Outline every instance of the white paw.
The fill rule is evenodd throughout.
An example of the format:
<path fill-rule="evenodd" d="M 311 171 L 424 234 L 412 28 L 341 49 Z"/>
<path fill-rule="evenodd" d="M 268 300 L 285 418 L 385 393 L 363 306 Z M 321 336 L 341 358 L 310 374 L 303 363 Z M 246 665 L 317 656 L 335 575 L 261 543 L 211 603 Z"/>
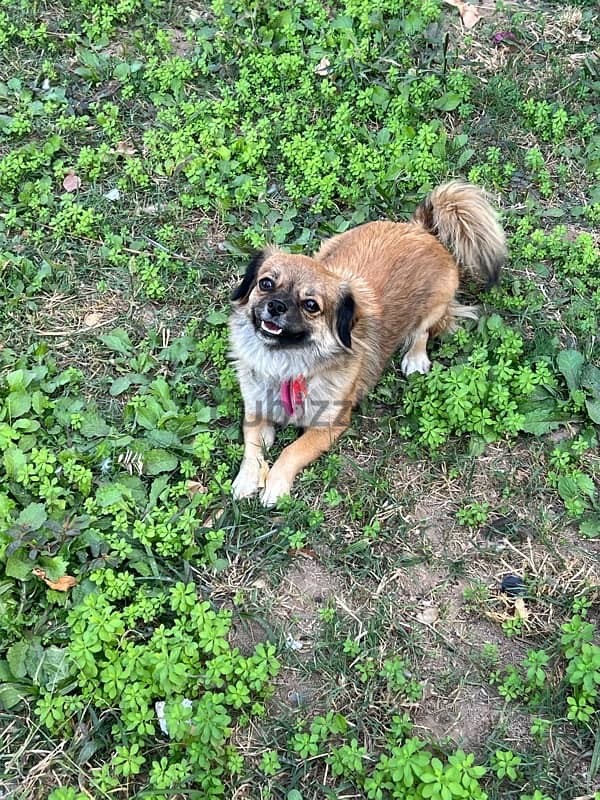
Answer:
<path fill-rule="evenodd" d="M 267 478 L 265 488 L 261 496 L 261 502 L 264 507 L 272 507 L 276 505 L 278 500 L 282 497 L 290 494 L 292 486 L 292 482 L 272 471 Z"/>
<path fill-rule="evenodd" d="M 422 374 L 426 374 L 430 370 L 431 362 L 425 353 L 411 354 L 409 351 L 403 358 L 401 364 L 401 371 L 407 376 L 413 373 L 417 372 Z"/>
<path fill-rule="evenodd" d="M 235 499 L 240 499 L 253 496 L 265 485 L 265 479 L 268 468 L 267 464 L 256 459 L 245 459 L 242 464 L 238 473 L 232 485 L 232 494 Z"/>

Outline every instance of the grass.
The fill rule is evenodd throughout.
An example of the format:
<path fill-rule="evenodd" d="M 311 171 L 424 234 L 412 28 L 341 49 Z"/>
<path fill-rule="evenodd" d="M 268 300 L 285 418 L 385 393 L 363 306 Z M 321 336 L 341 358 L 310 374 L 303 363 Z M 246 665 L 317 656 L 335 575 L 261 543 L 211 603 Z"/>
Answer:
<path fill-rule="evenodd" d="M 180 4 L 153 1 L 0 2 L 0 319 L 4 333 L 0 358 L 0 795 L 17 800 L 76 800 L 91 798 L 344 797 L 598 799 L 600 790 L 599 502 L 598 479 L 600 256 L 598 245 L 600 153 L 598 36 L 593 3 L 486 6 L 475 28 L 463 29 L 456 9 L 433 0 L 349 0 L 328 6 L 313 2 Z M 240 397 L 227 354 L 228 294 L 253 249 L 269 242 L 307 253 L 323 238 L 369 219 L 406 217 L 432 185 L 459 176 L 484 185 L 497 198 L 509 238 L 510 258 L 499 287 L 485 295 L 483 321 L 433 345 L 434 371 L 405 381 L 395 361 L 355 415 L 344 441 L 301 475 L 295 496 L 272 511 L 230 500 L 230 485 L 241 457 Z M 524 595 L 500 592 L 505 575 L 520 577 Z"/>

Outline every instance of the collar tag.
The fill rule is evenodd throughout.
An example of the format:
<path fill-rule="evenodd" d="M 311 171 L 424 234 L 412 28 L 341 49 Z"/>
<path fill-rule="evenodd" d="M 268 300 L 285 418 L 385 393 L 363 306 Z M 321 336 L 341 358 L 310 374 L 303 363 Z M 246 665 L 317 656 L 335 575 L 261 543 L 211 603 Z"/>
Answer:
<path fill-rule="evenodd" d="M 288 416 L 294 416 L 297 409 L 302 409 L 307 395 L 307 384 L 305 376 L 301 375 L 293 379 L 283 382 L 280 387 L 280 393 L 281 401 L 285 411 Z"/>

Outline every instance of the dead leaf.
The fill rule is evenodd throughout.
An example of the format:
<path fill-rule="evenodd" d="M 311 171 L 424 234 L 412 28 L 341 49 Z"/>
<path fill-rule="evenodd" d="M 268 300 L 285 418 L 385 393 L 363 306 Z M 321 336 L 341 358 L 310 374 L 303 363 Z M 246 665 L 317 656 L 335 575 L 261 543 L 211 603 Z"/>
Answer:
<path fill-rule="evenodd" d="M 492 621 L 502 624 L 512 619 L 522 619 L 524 622 L 528 620 L 530 615 L 528 609 L 526 608 L 525 601 L 521 596 L 513 600 L 506 600 L 504 604 L 514 607 L 514 614 L 506 612 L 495 612 L 493 611 L 485 612 L 485 616 Z"/>
<path fill-rule="evenodd" d="M 135 147 L 125 141 L 119 141 L 115 148 L 115 152 L 122 155 L 133 155 L 137 152 Z"/>
<path fill-rule="evenodd" d="M 121 194 L 118 188 L 116 187 L 103 194 L 104 198 L 112 202 L 117 201 L 121 198 Z"/>
<path fill-rule="evenodd" d="M 470 29 L 474 27 L 481 18 L 481 14 L 479 10 L 475 7 L 467 3 L 461 11 L 461 18 L 465 29 Z"/>
<path fill-rule="evenodd" d="M 523 598 L 518 598 L 514 600 L 515 612 L 515 618 L 521 619 L 525 621 L 529 618 L 529 612 L 525 606 L 525 602 Z"/>
<path fill-rule="evenodd" d="M 269 472 L 269 467 L 266 461 L 262 461 L 260 465 L 259 479 L 258 484 L 258 488 L 261 489 L 265 488 L 266 482 Z"/>
<path fill-rule="evenodd" d="M 202 20 L 204 16 L 203 12 L 193 8 L 187 8 L 189 18 L 192 23 Z"/>
<path fill-rule="evenodd" d="M 77 580 L 72 576 L 66 575 L 61 577 L 58 581 L 50 581 L 46 578 L 45 582 L 51 589 L 64 592 L 77 585 Z"/>
<path fill-rule="evenodd" d="M 417 621 L 423 624 L 431 625 L 438 620 L 439 616 L 439 609 L 435 606 L 431 606 L 426 608 L 419 612 L 416 616 Z"/>
<path fill-rule="evenodd" d="M 225 512 L 225 508 L 220 508 L 213 511 L 211 515 L 206 518 L 202 524 L 202 527 L 210 529 L 213 529 Z"/>
<path fill-rule="evenodd" d="M 101 322 L 102 318 L 102 314 L 98 312 L 90 312 L 84 317 L 83 322 L 86 327 L 95 327 Z"/>
<path fill-rule="evenodd" d="M 52 581 L 46 577 L 46 572 L 39 568 L 35 568 L 31 571 L 34 575 L 44 581 L 49 588 L 58 591 L 66 592 L 77 584 L 77 579 L 69 575 L 64 575 L 56 581 Z"/>
<path fill-rule="evenodd" d="M 318 556 L 314 550 L 308 547 L 304 547 L 299 549 L 289 549 L 288 552 L 291 556 L 299 556 L 314 560 L 318 560 Z"/>
<path fill-rule="evenodd" d="M 482 16 L 481 10 L 476 6 L 461 0 L 445 0 L 446 4 L 457 8 L 461 17 L 461 19 L 465 29 L 470 29 L 474 27 L 481 18 Z"/>
<path fill-rule="evenodd" d="M 327 57 L 323 57 L 315 68 L 314 73 L 322 77 L 326 77 L 331 71 L 330 66 L 331 65 L 329 60 Z"/>
<path fill-rule="evenodd" d="M 82 183 L 80 178 L 74 172 L 70 171 L 65 177 L 62 184 L 65 190 L 70 193 L 76 191 L 81 188 Z"/>
<path fill-rule="evenodd" d="M 207 487 L 201 482 L 193 480 L 188 480 L 187 485 L 187 491 L 190 498 L 197 494 L 205 494 L 207 491 Z"/>
<path fill-rule="evenodd" d="M 492 621 L 496 622 L 501 624 L 512 618 L 510 614 L 504 613 L 489 611 L 485 612 L 485 616 Z"/>

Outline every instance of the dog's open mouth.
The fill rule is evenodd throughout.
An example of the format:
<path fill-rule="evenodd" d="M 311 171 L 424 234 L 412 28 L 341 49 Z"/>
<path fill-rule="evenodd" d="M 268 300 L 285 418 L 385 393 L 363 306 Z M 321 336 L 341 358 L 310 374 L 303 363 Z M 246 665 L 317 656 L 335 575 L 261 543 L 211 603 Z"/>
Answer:
<path fill-rule="evenodd" d="M 275 336 L 280 336 L 283 332 L 283 327 L 272 321 L 262 320 L 260 326 L 261 330 L 269 334 Z"/>

